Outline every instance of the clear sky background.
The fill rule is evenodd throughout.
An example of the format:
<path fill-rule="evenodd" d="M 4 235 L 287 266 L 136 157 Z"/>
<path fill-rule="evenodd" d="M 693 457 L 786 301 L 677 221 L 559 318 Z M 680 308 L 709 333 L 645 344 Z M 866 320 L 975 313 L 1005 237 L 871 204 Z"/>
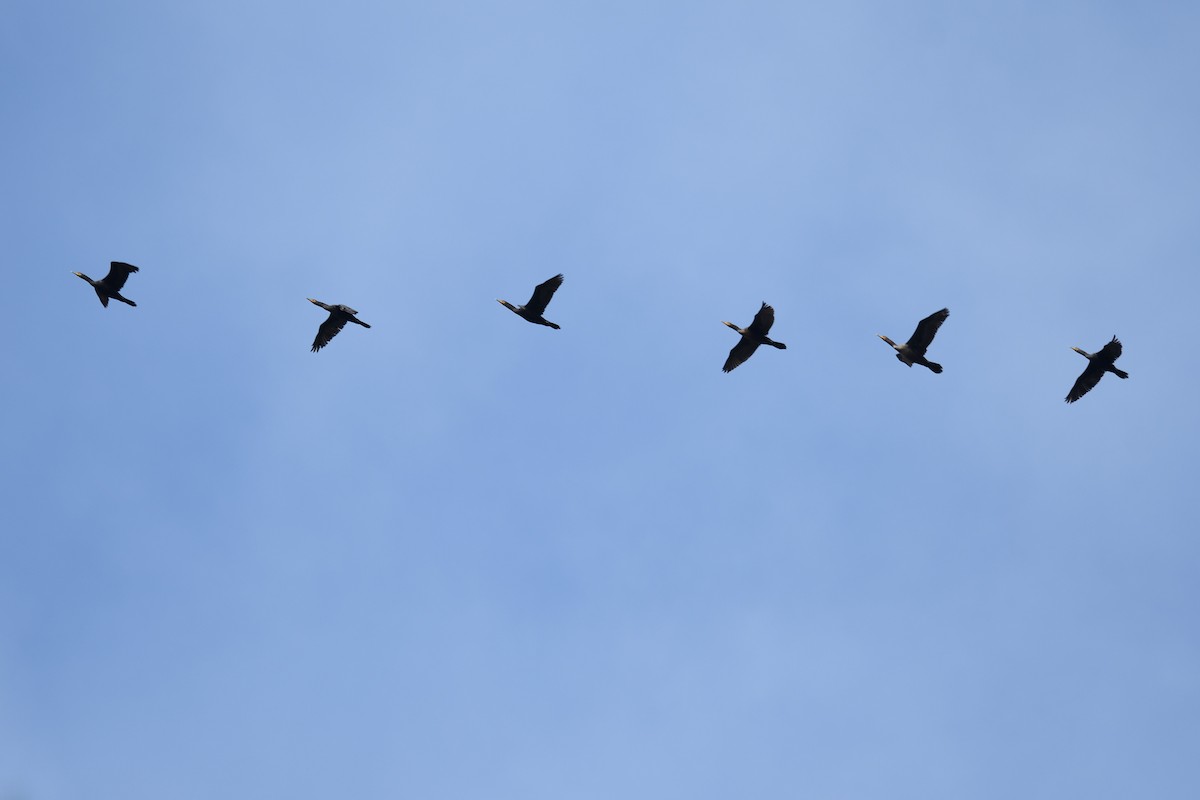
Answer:
<path fill-rule="evenodd" d="M 211 800 L 215 798 L 820 798 L 834 800 L 1193 798 L 1200 781 L 1200 674 L 1196 311 L 1200 293 L 1200 12 L 1193 3 L 697 2 L 10 2 L 0 26 L 6 345 L 0 532 L 0 799 L 5 800 Z M 929 353 L 945 374 L 901 366 L 875 334 L 906 340 L 920 318 L 947 305 L 952 312 Z M 1107 377 L 1075 406 L 1062 400 L 1086 362 L 1068 348 L 1098 349 L 1118 334 L 1129 381 Z M 777 340 L 728 376 L 719 369 L 737 338 L 721 321 L 747 325 L 763 300 L 775 306 Z M 140 305 L 102 307 L 74 270 L 101 277 L 112 259 L 140 265 L 124 293 Z M 526 302 L 534 285 L 561 271 L 567 279 L 546 314 L 562 331 L 526 324 L 494 301 Z M 304 298 L 353 305 L 372 329 L 350 326 L 318 355 L 308 349 L 324 314 Z"/>

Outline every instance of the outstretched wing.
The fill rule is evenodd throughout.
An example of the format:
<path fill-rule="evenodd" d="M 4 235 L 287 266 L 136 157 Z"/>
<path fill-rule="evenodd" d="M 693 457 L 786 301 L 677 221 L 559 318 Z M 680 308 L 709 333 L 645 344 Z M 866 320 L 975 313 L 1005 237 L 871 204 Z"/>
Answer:
<path fill-rule="evenodd" d="M 1105 345 L 1097 355 L 1101 359 L 1108 363 L 1114 362 L 1122 353 L 1122 343 L 1114 336 L 1110 342 Z"/>
<path fill-rule="evenodd" d="M 1073 403 L 1085 395 L 1098 384 L 1105 371 L 1102 365 L 1091 361 L 1076 381 L 1065 399 L 1066 403 Z"/>
<path fill-rule="evenodd" d="M 527 310 L 539 316 L 543 315 L 556 290 L 562 285 L 564 277 L 561 273 L 536 286 L 532 296 L 525 306 Z"/>
<path fill-rule="evenodd" d="M 110 269 L 103 281 L 111 290 L 119 292 L 126 282 L 130 274 L 139 271 L 138 267 L 122 262 L 114 261 L 110 263 Z"/>
<path fill-rule="evenodd" d="M 750 358 L 759 346 L 758 342 L 748 337 L 743 335 L 737 344 L 732 348 L 721 371 L 728 373 Z"/>
<path fill-rule="evenodd" d="M 753 334 L 760 336 L 766 336 L 769 332 L 774 322 L 774 311 L 772 307 L 763 302 L 748 330 Z"/>
<path fill-rule="evenodd" d="M 913 334 L 907 342 L 908 347 L 917 354 L 923 356 L 933 340 L 937 332 L 949 315 L 949 309 L 945 308 L 921 320 Z"/>
<path fill-rule="evenodd" d="M 328 344 L 344 327 L 347 321 L 347 316 L 332 311 L 330 315 L 321 325 L 312 346 L 312 352 L 317 352 Z"/>

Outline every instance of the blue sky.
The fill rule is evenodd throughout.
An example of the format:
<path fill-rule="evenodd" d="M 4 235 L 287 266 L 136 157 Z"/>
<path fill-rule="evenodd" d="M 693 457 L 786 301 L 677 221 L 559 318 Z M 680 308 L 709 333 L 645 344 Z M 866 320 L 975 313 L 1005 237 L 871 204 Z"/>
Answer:
<path fill-rule="evenodd" d="M 4 238 L 10 249 L 0 557 L 0 799 L 37 800 L 246 797 L 467 798 L 1191 798 L 1200 779 L 1200 661 L 1193 325 L 1198 294 L 1200 12 L 1187 3 L 482 3 L 17 3 L 0 26 Z M 782 352 L 766 348 L 729 376 L 719 370 L 736 337 L 720 321 L 747 324 L 762 301 L 775 305 Z M 930 352 L 945 373 L 903 368 L 875 334 L 905 340 L 920 318 L 946 305 L 952 312 Z M 1061 401 L 1086 362 L 1068 348 L 1095 350 L 1116 333 L 1130 381 L 1109 378 L 1073 407 Z M 559 271 L 567 276 L 547 315 L 562 331 L 526 324 L 501 307 Z M 124 293 L 140 305 L 103 308 L 72 270 L 101 277 L 112 259 L 140 265 Z M 371 330 L 351 326 L 318 355 L 308 349 L 323 315 L 305 297 L 353 305 Z"/>

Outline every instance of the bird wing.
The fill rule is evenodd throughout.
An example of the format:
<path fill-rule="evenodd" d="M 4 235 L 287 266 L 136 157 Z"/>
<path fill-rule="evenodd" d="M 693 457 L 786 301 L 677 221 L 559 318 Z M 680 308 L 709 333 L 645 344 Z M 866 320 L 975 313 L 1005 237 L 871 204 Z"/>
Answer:
<path fill-rule="evenodd" d="M 1102 365 L 1091 361 L 1076 381 L 1065 399 L 1067 403 L 1073 403 L 1085 395 L 1098 384 L 1105 371 Z"/>
<path fill-rule="evenodd" d="M 1111 364 L 1122 354 L 1122 345 L 1118 339 L 1114 336 L 1111 341 L 1104 346 L 1096 355 L 1101 359 Z"/>
<path fill-rule="evenodd" d="M 762 336 L 766 336 L 769 332 L 774 322 L 774 312 L 773 308 L 764 302 L 754 318 L 748 330 L 753 333 Z"/>
<path fill-rule="evenodd" d="M 316 352 L 325 346 L 343 329 L 347 322 L 347 318 L 344 314 L 340 314 L 332 311 L 326 321 L 320 326 L 312 346 L 312 352 Z"/>
<path fill-rule="evenodd" d="M 338 304 L 333 307 L 349 315 L 357 315 L 358 311 L 346 305 L 342 304 Z"/>
<path fill-rule="evenodd" d="M 908 347 L 917 354 L 923 356 L 933 340 L 937 332 L 949 315 L 949 310 L 945 308 L 930 315 L 919 322 L 913 334 L 907 342 Z"/>
<path fill-rule="evenodd" d="M 738 343 L 732 348 L 722 369 L 723 372 L 729 372 L 750 358 L 759 346 L 758 342 L 745 335 L 741 335 Z"/>
<path fill-rule="evenodd" d="M 525 304 L 525 308 L 540 317 L 545 311 L 554 294 L 563 282 L 564 277 L 561 273 L 536 286 L 531 299 Z"/>
<path fill-rule="evenodd" d="M 119 292 L 126 282 L 130 274 L 139 271 L 138 267 L 122 262 L 114 261 L 110 263 L 110 269 L 103 281 L 111 290 Z"/>

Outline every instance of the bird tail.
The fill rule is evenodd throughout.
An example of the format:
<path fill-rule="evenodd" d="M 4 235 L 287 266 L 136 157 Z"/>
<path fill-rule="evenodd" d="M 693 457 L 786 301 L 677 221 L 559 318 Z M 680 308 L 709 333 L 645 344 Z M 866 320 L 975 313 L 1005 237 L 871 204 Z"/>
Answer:
<path fill-rule="evenodd" d="M 1122 379 L 1126 379 L 1129 377 L 1128 373 L 1124 371 L 1119 369 L 1115 367 L 1111 367 L 1111 371 L 1118 377 Z"/>
<path fill-rule="evenodd" d="M 351 317 L 350 320 L 366 328 L 371 328 L 370 325 L 357 319 L 358 318 Z"/>
<path fill-rule="evenodd" d="M 557 324 L 552 322 L 546 321 L 544 324 L 556 330 L 561 329 L 561 326 Z"/>
<path fill-rule="evenodd" d="M 766 343 L 767 343 L 776 348 L 781 350 L 786 349 L 786 345 L 783 343 L 770 340 L 769 339 Z"/>
<path fill-rule="evenodd" d="M 119 295 L 114 295 L 114 298 L 133 307 L 137 306 L 136 302 L 130 300 L 118 294 Z"/>
<path fill-rule="evenodd" d="M 939 364 L 935 362 L 927 361 L 923 363 L 935 374 L 939 374 L 943 372 L 943 367 Z"/>

